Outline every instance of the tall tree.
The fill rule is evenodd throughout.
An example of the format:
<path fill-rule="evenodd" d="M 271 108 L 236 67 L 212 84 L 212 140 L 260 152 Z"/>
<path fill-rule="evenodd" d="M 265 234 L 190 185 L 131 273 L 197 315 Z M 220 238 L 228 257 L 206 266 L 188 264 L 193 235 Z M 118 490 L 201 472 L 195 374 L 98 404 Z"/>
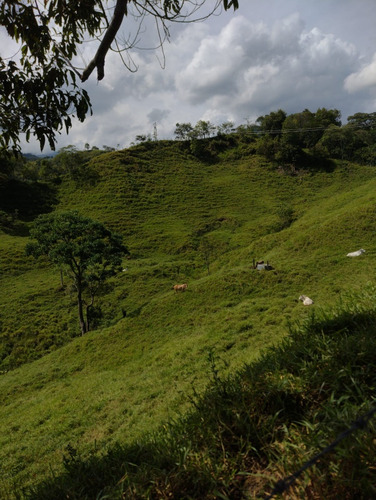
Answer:
<path fill-rule="evenodd" d="M 319 108 L 315 113 L 311 112 L 310 110 L 306 109 L 299 113 L 292 114 L 287 116 L 283 124 L 283 141 L 296 147 L 305 148 L 312 148 L 321 138 L 329 125 L 341 126 L 340 118 L 341 114 L 338 110 L 334 109 Z"/>
<path fill-rule="evenodd" d="M 327 128 L 328 126 L 332 124 L 337 126 L 341 126 L 341 113 L 338 109 L 334 109 L 318 108 L 315 114 L 316 125 Z"/>
<path fill-rule="evenodd" d="M 215 133 L 216 127 L 209 121 L 199 120 L 196 124 L 192 132 L 191 136 L 194 138 L 199 138 L 204 139 L 209 137 Z"/>
<path fill-rule="evenodd" d="M 106 280 L 117 273 L 121 268 L 122 257 L 129 252 L 122 243 L 122 237 L 111 232 L 101 223 L 80 215 L 77 211 L 68 211 L 66 212 L 58 212 L 38 217 L 30 234 L 35 241 L 28 244 L 26 248 L 26 253 L 35 257 L 47 256 L 49 260 L 67 273 L 76 292 L 78 314 L 81 332 L 83 334 L 90 330 L 90 312 L 93 307 L 95 299 L 100 289 Z"/>
<path fill-rule="evenodd" d="M 150 17 L 156 21 L 157 47 L 162 45 L 169 37 L 169 24 L 175 22 L 190 22 L 203 19 L 223 8 L 227 10 L 238 8 L 238 0 L 141 0 L 1 0 L 0 5 L 0 25 L 4 26 L 9 36 L 20 45 L 20 56 L 0 59 L 0 147 L 19 147 L 19 134 L 25 132 L 27 141 L 33 133 L 43 148 L 47 139 L 51 149 L 55 147 L 57 133 L 65 128 L 68 132 L 72 125 L 71 117 L 73 112 L 81 122 L 91 110 L 90 100 L 87 92 L 78 85 L 87 80 L 95 69 L 99 81 L 104 77 L 104 67 L 107 54 L 110 49 L 119 51 L 122 60 L 129 69 L 133 69 L 130 49 L 135 48 L 144 30 L 143 26 Z M 98 46 L 94 57 L 84 69 L 79 69 L 75 64 L 80 45 L 89 39 L 96 42 Z M 117 39 L 117 35 L 127 16 L 132 22 L 127 23 L 128 32 L 123 38 L 128 41 L 122 47 Z M 210 9 L 200 16 L 201 9 L 206 5 Z M 129 27 L 133 24 L 135 32 Z"/>
<path fill-rule="evenodd" d="M 362 134 L 359 134 L 358 131 L 354 130 L 352 126 L 348 124 L 342 127 L 331 124 L 325 131 L 322 137 L 318 143 L 318 146 L 324 148 L 324 153 L 330 157 L 348 160 L 353 160 L 357 150 L 367 145 L 364 141 Z"/>
<path fill-rule="evenodd" d="M 217 127 L 217 134 L 220 135 L 227 135 L 234 131 L 234 122 L 230 121 L 226 121 L 228 122 L 224 122 L 218 126 Z"/>
<path fill-rule="evenodd" d="M 185 140 L 189 139 L 191 134 L 193 130 L 191 123 L 176 123 L 175 134 L 176 139 L 179 140 Z"/>
<path fill-rule="evenodd" d="M 364 113 L 358 112 L 360 113 L 356 113 L 353 115 L 348 117 L 348 124 L 355 128 L 359 128 L 369 130 L 375 130 L 376 128 L 376 112 L 368 113 Z"/>
<path fill-rule="evenodd" d="M 306 109 L 299 113 L 292 114 L 287 116 L 283 124 L 284 141 L 295 146 L 302 148 L 311 146 L 310 141 L 312 138 L 312 133 L 315 129 L 315 114 Z M 313 145 L 318 141 L 313 140 Z"/>
<path fill-rule="evenodd" d="M 267 115 L 258 117 L 256 121 L 262 131 L 267 133 L 271 135 L 279 134 L 281 132 L 283 124 L 287 116 L 286 112 L 281 109 L 277 110 L 279 111 L 274 111 Z"/>

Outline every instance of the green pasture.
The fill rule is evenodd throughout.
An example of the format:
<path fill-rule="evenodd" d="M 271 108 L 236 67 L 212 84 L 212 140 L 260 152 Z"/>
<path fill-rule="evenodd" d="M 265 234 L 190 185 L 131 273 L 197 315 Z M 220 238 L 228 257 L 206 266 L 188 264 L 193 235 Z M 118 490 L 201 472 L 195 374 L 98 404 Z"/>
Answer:
<path fill-rule="evenodd" d="M 292 325 L 305 320 L 311 312 L 332 306 L 349 293 L 360 292 L 376 280 L 376 172 L 374 168 L 343 162 L 332 163 L 330 171 L 305 167 L 293 176 L 262 158 L 245 152 L 240 147 L 218 154 L 215 162 L 199 161 L 180 143 L 164 141 L 95 156 L 86 166 L 95 181 L 78 185 L 67 177 L 59 187 L 57 209 L 76 209 L 122 234 L 131 256 L 122 263 L 125 270 L 110 280 L 98 301 L 102 314 L 94 331 L 80 337 L 74 297 L 68 285 L 61 287 L 59 271 L 44 260 L 36 261 L 23 252 L 29 237 L 0 233 L 0 428 L 0 457 L 3 498 L 12 498 L 15 492 L 63 470 L 62 458 L 70 445 L 87 458 L 93 450 L 104 452 L 117 443 L 127 444 L 157 430 L 163 422 L 181 415 L 189 407 L 192 394 L 202 392 L 207 385 L 213 352 L 221 375 L 226 377 L 257 359 L 266 348 L 279 345 Z M 269 261 L 272 271 L 259 271 L 252 268 L 253 259 Z M 302 293 L 315 300 L 312 309 L 304 307 L 298 299 Z M 356 259 L 348 259 L 345 254 L 363 247 L 367 253 Z M 174 283 L 189 283 L 186 293 L 173 293 Z"/>

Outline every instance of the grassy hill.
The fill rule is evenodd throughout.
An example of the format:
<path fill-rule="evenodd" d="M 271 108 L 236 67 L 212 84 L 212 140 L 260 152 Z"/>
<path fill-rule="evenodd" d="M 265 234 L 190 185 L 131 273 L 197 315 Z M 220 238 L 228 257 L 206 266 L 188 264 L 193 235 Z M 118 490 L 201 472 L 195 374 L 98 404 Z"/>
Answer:
<path fill-rule="evenodd" d="M 0 319 L 1 329 L 0 424 L 0 459 L 3 474 L 0 485 L 4 498 L 63 470 L 62 456 L 66 454 L 72 467 L 72 448 L 77 449 L 86 461 L 94 449 L 101 453 L 145 438 L 145 434 L 156 430 L 168 419 L 190 410 L 192 393 L 201 393 L 214 372 L 225 379 L 255 360 L 265 348 L 282 343 L 291 325 L 306 319 L 309 313 L 297 299 L 302 293 L 314 298 L 316 312 L 338 303 L 340 298 L 365 288 L 373 295 L 371 284 L 375 282 L 376 174 L 374 168 L 342 162 L 323 165 L 308 157 L 306 166 L 292 173 L 253 154 L 252 144 L 217 144 L 214 158 L 201 160 L 191 154 L 183 143 L 167 142 L 148 143 L 126 150 L 97 155 L 85 167 L 86 176 L 79 183 L 67 178 L 58 188 L 56 209 L 76 209 L 122 234 L 132 257 L 124 262 L 125 271 L 113 278 L 100 300 L 101 313 L 96 330 L 79 338 L 74 302 L 68 289 L 61 289 L 59 272 L 44 261 L 36 262 L 23 254 L 28 237 L 0 234 Z M 252 270 L 252 259 L 270 261 L 273 271 Z M 176 283 L 188 283 L 188 291 L 176 295 L 170 288 Z M 362 247 L 367 252 L 358 259 L 348 259 L 345 254 Z M 163 494 L 153 493 L 155 498 L 168 498 L 167 489 Z M 133 498 L 147 498 L 145 492 Z M 70 498 L 86 498 L 77 493 Z"/>

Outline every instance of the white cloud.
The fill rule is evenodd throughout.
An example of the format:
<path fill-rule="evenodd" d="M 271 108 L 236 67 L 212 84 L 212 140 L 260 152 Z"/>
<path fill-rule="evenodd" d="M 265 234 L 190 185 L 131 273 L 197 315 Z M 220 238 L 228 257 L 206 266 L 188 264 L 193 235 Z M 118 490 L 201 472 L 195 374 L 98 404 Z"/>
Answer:
<path fill-rule="evenodd" d="M 376 56 L 368 52 L 369 40 L 375 39 L 371 18 L 376 19 L 376 3 L 372 0 L 358 0 L 362 6 L 355 8 L 352 1 L 332 0 L 325 2 L 293 0 L 244 0 L 236 15 L 227 13 L 203 23 L 171 27 L 171 42 L 165 45 L 166 66 L 164 70 L 154 54 L 146 51 L 138 51 L 132 56 L 139 69 L 137 73 L 129 73 L 116 54 L 110 53 L 105 66 L 105 79 L 97 84 L 95 74 L 85 84 L 93 104 L 94 116 L 87 119 L 83 124 L 75 122 L 70 137 L 62 135 L 58 147 L 71 143 L 79 144 L 126 146 L 139 134 L 153 133 L 153 123 L 157 122 L 159 138 L 172 137 L 176 122 L 190 122 L 194 124 L 202 118 L 217 124 L 230 119 L 238 124 L 280 108 L 291 114 L 308 108 L 314 111 L 319 107 L 338 108 L 345 117 L 360 111 L 372 112 L 375 101 L 371 91 L 376 84 Z M 83 57 L 87 63 L 94 53 L 95 43 L 83 46 Z M 368 38 L 363 34 L 366 29 L 370 32 Z M 157 52 L 161 62 L 163 53 Z"/>
<path fill-rule="evenodd" d="M 355 93 L 364 90 L 371 89 L 376 92 L 376 54 L 375 52 L 372 62 L 366 65 L 360 70 L 349 75 L 345 80 L 345 89 L 350 93 Z"/>
<path fill-rule="evenodd" d="M 343 85 L 343 81 L 357 62 L 357 52 L 354 46 L 330 34 L 324 34 L 317 27 L 305 32 L 305 24 L 298 14 L 293 14 L 269 27 L 262 23 L 253 23 L 241 16 L 233 19 L 215 36 L 211 35 L 204 38 L 193 54 L 189 63 L 176 77 L 176 85 L 181 99 L 193 105 L 204 105 L 208 108 L 205 113 L 214 115 L 220 111 L 234 114 L 239 120 L 247 116 L 257 116 L 271 111 L 270 107 L 282 108 L 289 112 L 299 111 L 307 107 L 338 107 L 338 91 Z"/>

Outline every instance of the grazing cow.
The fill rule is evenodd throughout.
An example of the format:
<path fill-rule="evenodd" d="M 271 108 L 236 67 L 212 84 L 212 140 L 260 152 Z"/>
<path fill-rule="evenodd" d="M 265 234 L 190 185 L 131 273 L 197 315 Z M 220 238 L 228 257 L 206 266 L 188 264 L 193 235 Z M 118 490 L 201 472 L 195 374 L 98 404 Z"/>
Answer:
<path fill-rule="evenodd" d="M 305 304 L 305 306 L 312 305 L 314 303 L 312 299 L 304 295 L 301 295 L 299 298 L 299 300 L 302 300 L 304 306 Z"/>
<path fill-rule="evenodd" d="M 360 249 L 360 250 L 353 252 L 347 254 L 347 257 L 356 257 L 361 255 L 366 252 L 365 251 L 364 249 Z"/>
<path fill-rule="evenodd" d="M 176 294 L 177 293 L 180 291 L 184 292 L 187 288 L 188 285 L 186 283 L 184 284 L 177 284 L 172 287 Z"/>
<path fill-rule="evenodd" d="M 256 261 L 253 258 L 253 269 L 262 270 L 272 270 L 274 269 L 271 265 L 270 266 L 268 260 L 265 264 L 264 260 Z"/>

